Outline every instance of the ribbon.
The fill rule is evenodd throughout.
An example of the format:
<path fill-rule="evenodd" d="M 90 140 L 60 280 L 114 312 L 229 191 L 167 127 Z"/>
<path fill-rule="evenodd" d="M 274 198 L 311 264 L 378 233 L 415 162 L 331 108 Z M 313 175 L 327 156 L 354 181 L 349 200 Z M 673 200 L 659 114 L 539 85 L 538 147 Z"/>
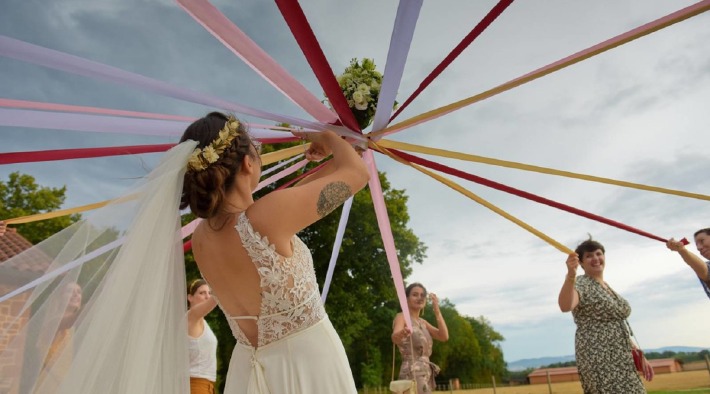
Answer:
<path fill-rule="evenodd" d="M 3 220 L 8 224 L 18 224 L 29 223 L 83 212 L 95 209 L 100 208 L 114 201 L 112 200 L 106 200 L 101 202 L 89 204 L 77 207 L 50 212 L 31 215 Z M 273 163 L 292 156 L 302 154 L 305 145 L 307 150 L 308 144 L 296 146 L 265 154 L 261 156 L 263 166 Z M 183 227 L 183 238 L 191 234 L 197 224 L 195 221 Z M 185 228 L 191 225 L 194 227 L 189 232 L 185 232 Z"/>
<path fill-rule="evenodd" d="M 147 153 L 164 152 L 176 145 L 174 144 L 160 144 L 156 145 L 144 145 L 130 146 L 108 147 L 76 149 L 52 150 L 24 152 L 14 152 L 0 153 L 0 165 L 5 164 L 10 164 L 34 162 L 51 161 L 74 159 L 89 158 Z"/>
<path fill-rule="evenodd" d="M 473 193 L 454 182 L 428 170 L 416 164 L 408 162 L 385 149 L 380 150 L 388 156 L 397 161 L 413 168 L 439 181 L 492 211 L 514 223 L 529 232 L 546 242 L 560 251 L 568 255 L 574 253 L 572 250 L 528 224 L 508 213 L 486 200 Z"/>
<path fill-rule="evenodd" d="M 275 0 L 280 11 L 325 93 L 331 105 L 338 115 L 343 124 L 352 130 L 360 131 L 360 128 L 350 108 L 314 33 L 311 28 L 305 15 L 297 0 Z"/>
<path fill-rule="evenodd" d="M 389 117 L 395 102 L 397 92 L 399 88 L 414 32 L 423 1 L 424 0 L 412 0 L 406 1 L 400 0 L 392 33 L 383 79 L 373 123 L 372 130 L 379 130 L 386 126 L 389 121 Z"/>
<path fill-rule="evenodd" d="M 192 122 L 196 118 L 176 115 L 159 114 L 144 112 L 131 111 L 93 107 L 61 104 L 10 99 L 0 98 L 0 107 L 6 107 L 39 110 L 65 112 L 77 112 L 107 115 L 111 115 L 152 119 L 169 120 L 187 122 Z"/>
<path fill-rule="evenodd" d="M 269 83 L 320 122 L 329 123 L 336 121 L 335 115 L 302 85 L 242 31 L 216 8 L 206 0 L 177 0 L 178 4 L 207 30 Z"/>
<path fill-rule="evenodd" d="M 705 0 L 643 25 L 628 32 L 581 51 L 515 79 L 484 92 L 439 108 L 421 114 L 376 132 L 371 133 L 371 137 L 379 137 L 399 131 L 431 120 L 496 95 L 587 59 L 604 52 L 674 24 L 710 10 L 710 0 Z"/>
<path fill-rule="evenodd" d="M 282 123 L 286 123 L 316 130 L 325 130 L 333 127 L 322 123 L 306 121 L 298 118 L 270 113 L 189 90 L 175 87 L 167 83 L 96 62 L 50 49 L 31 44 L 5 36 L 0 36 L 0 55 L 43 66 L 96 79 L 103 80 L 165 96 L 216 108 L 220 108 Z"/>
<path fill-rule="evenodd" d="M 349 216 L 353 202 L 354 196 L 349 197 L 343 205 L 343 208 L 340 219 L 328 267 L 321 294 L 322 303 L 325 304 L 331 283 L 336 263 L 338 258 Z"/>
<path fill-rule="evenodd" d="M 94 203 L 72 208 L 37 214 L 8 219 L 2 219 L 7 224 L 21 224 L 28 223 L 55 218 L 78 213 L 103 207 L 114 201 L 112 200 L 105 200 L 105 201 Z"/>
<path fill-rule="evenodd" d="M 511 194 L 555 208 L 583 217 L 593 220 L 627 231 L 656 240 L 666 243 L 668 240 L 652 234 L 610 219 L 575 208 L 549 199 L 484 178 L 412 155 L 395 150 L 390 150 L 390 152 L 409 162 L 425 166 L 429 168 L 462 178 L 491 188 Z"/>
<path fill-rule="evenodd" d="M 84 264 L 86 262 L 92 259 L 118 247 L 125 241 L 125 237 L 122 237 L 91 252 L 75 260 L 47 273 L 24 285 L 3 295 L 0 299 L 0 303 L 37 286 L 56 277 Z"/>
<path fill-rule="evenodd" d="M 457 58 L 491 23 L 514 1 L 512 0 L 500 0 L 489 12 L 463 39 L 445 58 L 420 84 L 418 88 L 408 97 L 402 105 L 392 116 L 390 121 L 394 120 L 416 97 Z"/>
<path fill-rule="evenodd" d="M 522 170 L 572 178 L 642 190 L 674 195 L 684 197 L 710 201 L 710 196 L 706 195 L 646 185 L 624 181 L 565 171 L 515 162 L 496 159 L 480 156 L 445 150 L 389 140 L 379 140 L 376 145 L 386 148 L 392 148 L 456 159 Z"/>
<path fill-rule="evenodd" d="M 280 172 L 260 182 L 257 186 L 256 190 L 260 190 L 260 189 L 281 179 L 286 176 L 290 175 L 302 168 L 309 162 L 307 159 L 304 159 L 299 162 Z"/>
<path fill-rule="evenodd" d="M 295 156 L 288 160 L 280 163 L 267 169 L 263 171 L 261 175 L 264 176 L 281 168 L 292 163 L 293 161 L 297 160 L 302 157 L 303 157 L 303 153 L 299 155 Z"/>
<path fill-rule="evenodd" d="M 404 286 L 404 281 L 401 272 L 390 224 L 383 193 L 379 179 L 379 176 L 371 149 L 363 153 L 363 158 L 368 168 L 370 176 L 369 185 L 370 190 L 378 224 L 383 242 L 384 249 L 386 254 L 398 298 L 407 327 L 412 331 L 412 324 Z"/>

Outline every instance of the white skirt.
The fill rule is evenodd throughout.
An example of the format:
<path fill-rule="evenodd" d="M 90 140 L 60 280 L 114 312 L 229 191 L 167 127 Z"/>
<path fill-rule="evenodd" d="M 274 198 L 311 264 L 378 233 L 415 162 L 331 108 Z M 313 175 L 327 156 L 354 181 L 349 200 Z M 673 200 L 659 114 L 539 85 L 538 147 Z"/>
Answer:
<path fill-rule="evenodd" d="M 331 394 L 335 393 L 352 394 L 357 393 L 351 371 L 343 345 L 327 316 L 319 322 L 308 328 L 259 348 L 236 344 L 231 359 L 224 394 Z"/>

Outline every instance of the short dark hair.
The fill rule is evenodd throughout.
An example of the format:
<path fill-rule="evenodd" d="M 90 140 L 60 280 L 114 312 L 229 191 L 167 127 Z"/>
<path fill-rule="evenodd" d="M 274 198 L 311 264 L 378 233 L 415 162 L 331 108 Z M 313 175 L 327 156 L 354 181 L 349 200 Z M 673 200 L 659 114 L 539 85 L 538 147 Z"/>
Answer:
<path fill-rule="evenodd" d="M 710 235 L 710 228 L 703 228 L 705 229 L 701 229 L 695 232 L 693 236 L 694 238 L 698 236 L 698 235 L 702 233 L 703 234 Z"/>
<path fill-rule="evenodd" d="M 589 238 L 581 243 L 576 247 L 575 252 L 581 260 L 584 256 L 584 253 L 590 253 L 600 249 L 605 254 L 605 249 L 602 244 L 592 239 L 591 235 L 589 235 Z"/>

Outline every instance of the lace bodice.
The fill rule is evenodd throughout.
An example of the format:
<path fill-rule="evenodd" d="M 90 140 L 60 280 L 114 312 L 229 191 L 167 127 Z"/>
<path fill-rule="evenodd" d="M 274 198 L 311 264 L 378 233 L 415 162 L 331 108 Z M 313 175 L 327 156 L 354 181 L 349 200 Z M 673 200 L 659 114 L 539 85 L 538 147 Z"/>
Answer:
<path fill-rule="evenodd" d="M 241 319 L 256 319 L 258 329 L 258 348 L 296 332 L 309 327 L 318 322 L 326 315 L 320 296 L 311 254 L 306 245 L 296 236 L 292 237 L 293 255 L 287 258 L 277 253 L 274 246 L 269 243 L 267 238 L 262 236 L 253 229 L 245 213 L 241 213 L 235 227 L 247 252 L 255 265 L 261 279 L 262 299 L 259 316 L 231 316 L 225 312 L 232 331 L 238 343 L 251 346 L 250 342 L 238 326 L 237 321 Z"/>

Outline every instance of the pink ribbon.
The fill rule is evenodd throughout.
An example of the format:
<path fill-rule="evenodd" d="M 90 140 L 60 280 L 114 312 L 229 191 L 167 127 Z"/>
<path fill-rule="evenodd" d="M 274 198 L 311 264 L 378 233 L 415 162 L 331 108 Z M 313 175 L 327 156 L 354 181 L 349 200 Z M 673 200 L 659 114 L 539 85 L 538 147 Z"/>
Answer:
<path fill-rule="evenodd" d="M 336 115 L 294 78 L 242 31 L 211 4 L 205 0 L 177 0 L 178 4 L 217 39 L 273 86 L 316 119 L 324 123 L 334 123 L 337 119 Z"/>
<path fill-rule="evenodd" d="M 407 325 L 410 330 L 412 329 L 411 318 L 404 287 L 404 283 L 399 264 L 389 219 L 377 169 L 371 149 L 362 154 L 370 174 L 369 186 L 378 224 L 381 234 L 385 251 L 394 283 L 400 305 Z"/>

